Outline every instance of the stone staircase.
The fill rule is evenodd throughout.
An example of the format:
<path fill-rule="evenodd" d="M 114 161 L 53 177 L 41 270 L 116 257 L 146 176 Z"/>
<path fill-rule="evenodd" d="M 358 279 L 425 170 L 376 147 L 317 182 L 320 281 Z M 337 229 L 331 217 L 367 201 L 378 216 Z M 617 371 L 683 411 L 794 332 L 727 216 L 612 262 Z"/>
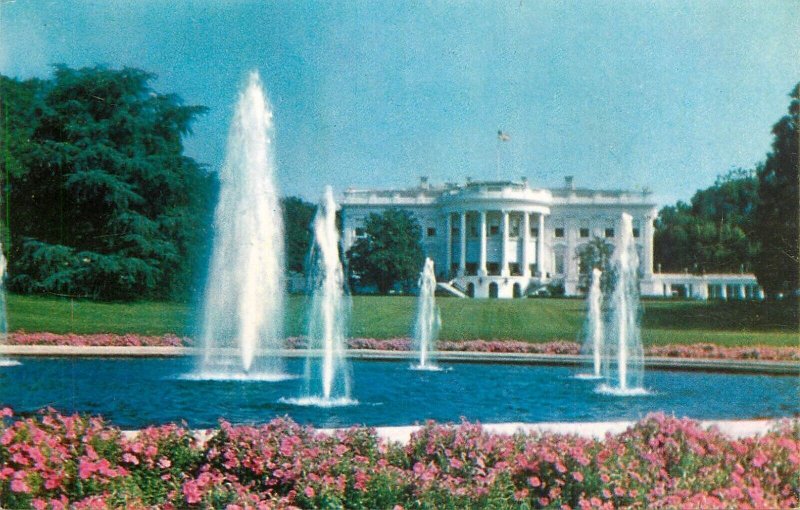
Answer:
<path fill-rule="evenodd" d="M 447 282 L 437 282 L 437 288 L 441 289 L 457 297 L 462 298 L 466 298 L 467 296 L 463 291 L 456 287 L 453 280 Z"/>

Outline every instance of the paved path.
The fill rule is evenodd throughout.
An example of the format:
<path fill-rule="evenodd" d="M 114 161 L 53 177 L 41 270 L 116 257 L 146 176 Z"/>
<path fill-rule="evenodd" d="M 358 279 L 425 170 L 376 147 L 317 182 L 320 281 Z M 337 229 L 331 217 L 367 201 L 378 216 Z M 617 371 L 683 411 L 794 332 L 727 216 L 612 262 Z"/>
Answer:
<path fill-rule="evenodd" d="M 602 439 L 608 434 L 616 435 L 625 431 L 637 423 L 633 421 L 612 421 L 608 422 L 562 422 L 528 423 L 515 422 L 509 423 L 481 424 L 482 428 L 489 433 L 510 435 L 519 432 L 528 433 L 548 433 L 571 434 L 587 438 Z M 715 427 L 722 433 L 734 439 L 763 435 L 771 430 L 780 421 L 776 420 L 703 420 L 699 423 L 705 428 Z M 412 433 L 420 429 L 419 425 L 407 426 L 375 427 L 376 435 L 380 438 L 388 441 L 406 444 L 409 440 Z M 201 442 L 205 442 L 215 433 L 215 429 L 198 429 L 193 431 L 194 436 Z M 343 429 L 327 428 L 319 428 L 319 432 L 330 434 Z M 134 436 L 139 432 L 135 430 L 127 430 L 122 433 L 129 437 Z"/>
<path fill-rule="evenodd" d="M 514 423 L 482 424 L 483 429 L 490 433 L 499 434 L 513 434 L 517 432 L 532 433 L 549 433 L 572 434 L 588 438 L 602 439 L 608 434 L 616 435 L 623 432 L 637 422 L 631 421 L 615 421 L 611 422 L 562 422 L 540 423 Z M 704 428 L 715 427 L 728 436 L 734 438 L 741 438 L 764 434 L 774 427 L 778 422 L 774 420 L 708 420 L 699 422 Z M 419 430 L 420 426 L 401 426 L 399 427 L 380 427 L 376 428 L 377 435 L 384 439 L 405 444 L 409 441 L 411 435 L 414 431 Z M 329 433 L 336 429 L 319 429 Z"/>
<path fill-rule="evenodd" d="M 160 357 L 191 356 L 199 354 L 200 349 L 188 347 L 153 347 L 131 346 L 123 347 L 23 345 L 0 345 L 0 356 L 25 357 L 29 356 L 50 357 L 72 356 L 95 357 Z M 647 369 L 716 371 L 775 374 L 776 375 L 800 375 L 800 363 L 796 362 L 753 360 L 736 360 L 692 358 L 648 357 L 644 360 Z M 575 366 L 589 363 L 589 356 L 518 353 L 495 353 L 456 351 L 442 351 L 433 353 L 438 361 L 448 363 L 494 363 Z M 414 360 L 414 353 L 407 351 L 360 350 L 350 349 L 346 352 L 349 358 L 380 361 Z M 277 350 L 279 356 L 290 358 L 306 357 L 308 353 L 321 356 L 321 351 L 308 351 L 300 349 Z M 239 355 L 232 349 L 220 349 L 232 356 Z"/>

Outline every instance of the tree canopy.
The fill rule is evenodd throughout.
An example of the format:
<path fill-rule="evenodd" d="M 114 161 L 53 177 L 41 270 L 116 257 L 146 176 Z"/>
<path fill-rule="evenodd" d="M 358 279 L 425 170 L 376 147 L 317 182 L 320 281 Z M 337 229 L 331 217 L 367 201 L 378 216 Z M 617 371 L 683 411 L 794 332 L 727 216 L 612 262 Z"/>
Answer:
<path fill-rule="evenodd" d="M 314 205 L 298 197 L 287 197 L 282 199 L 282 204 L 284 220 L 286 255 L 286 266 L 287 270 L 300 273 L 304 272 L 306 261 L 310 248 L 312 234 L 311 225 L 316 209 Z"/>
<path fill-rule="evenodd" d="M 582 290 L 587 291 L 591 284 L 591 273 L 593 269 L 598 269 L 602 272 L 600 284 L 603 293 L 608 295 L 612 292 L 615 279 L 615 273 L 612 261 L 614 250 L 614 245 L 599 237 L 593 237 L 589 242 L 579 247 L 576 252 L 576 257 L 579 263 L 580 280 L 579 284 Z"/>
<path fill-rule="evenodd" d="M 674 206 L 666 206 L 660 211 L 655 227 L 654 248 L 655 262 L 661 265 L 663 271 L 681 272 L 685 269 L 697 274 L 712 272 L 738 272 L 742 268 L 750 270 L 758 247 L 757 242 L 752 238 L 754 209 L 758 198 L 758 181 L 753 171 L 736 169 L 718 178 L 713 186 L 696 192 L 690 204 L 680 201 Z"/>
<path fill-rule="evenodd" d="M 798 192 L 800 165 L 798 154 L 800 150 L 800 82 L 791 91 L 788 113 L 774 125 L 772 149 L 765 162 L 758 170 L 758 200 L 754 220 L 754 238 L 760 242 L 761 249 L 755 261 L 754 267 L 757 278 L 769 297 L 779 293 L 790 294 L 800 289 L 798 246 L 798 236 L 800 208 L 800 196 Z"/>
<path fill-rule="evenodd" d="M 155 75 L 134 68 L 112 69 L 97 67 L 74 69 L 56 65 L 52 79 L 32 82 L 2 81 L 15 95 L 5 95 L 4 112 L 19 125 L 7 134 L 12 140 L 3 145 L 3 168 L 9 213 L 5 219 L 10 232 L 11 288 L 25 292 L 47 292 L 106 299 L 163 298 L 181 296 L 189 290 L 208 235 L 210 208 L 216 180 L 195 161 L 183 155 L 183 137 L 190 133 L 192 123 L 206 108 L 186 105 L 176 94 L 159 94 L 149 86 Z"/>
<path fill-rule="evenodd" d="M 414 217 L 408 212 L 397 209 L 388 209 L 380 214 L 369 214 L 364 226 L 364 236 L 356 240 L 348 252 L 349 266 L 352 275 L 361 285 L 375 285 L 380 293 L 385 294 L 398 282 L 406 284 L 415 280 L 420 272 L 424 258 L 421 243 L 421 227 Z"/>

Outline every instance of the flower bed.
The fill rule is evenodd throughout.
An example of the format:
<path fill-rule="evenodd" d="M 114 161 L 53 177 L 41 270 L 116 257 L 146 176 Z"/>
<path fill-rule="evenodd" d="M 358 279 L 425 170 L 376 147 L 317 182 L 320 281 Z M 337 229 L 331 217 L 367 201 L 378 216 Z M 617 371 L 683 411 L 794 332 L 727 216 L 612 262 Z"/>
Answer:
<path fill-rule="evenodd" d="M 8 335 L 7 343 L 13 345 L 114 346 L 166 346 L 175 347 L 196 345 L 192 338 L 172 335 L 156 336 L 100 334 L 89 335 L 15 332 Z M 773 347 L 767 346 L 729 347 L 699 343 L 690 345 L 672 345 L 647 347 L 645 351 L 646 356 L 665 357 L 729 359 L 736 360 L 800 361 L 800 347 Z M 498 353 L 521 353 L 567 355 L 575 355 L 580 354 L 581 347 L 579 343 L 568 341 L 556 341 L 540 343 L 506 340 L 471 340 L 469 341 L 439 341 L 436 346 L 437 350 Z M 411 340 L 407 338 L 387 339 L 355 338 L 348 341 L 349 348 L 374 350 L 407 351 L 411 350 Z M 306 340 L 302 337 L 291 337 L 286 340 L 286 347 L 292 349 L 306 348 Z"/>
<path fill-rule="evenodd" d="M 503 436 L 485 433 L 478 424 L 463 423 L 458 426 L 427 424 L 404 445 L 380 440 L 371 429 L 355 428 L 329 436 L 282 418 L 258 427 L 231 425 L 225 422 L 201 443 L 184 427 L 169 425 L 144 429 L 134 436 L 126 436 L 97 417 L 63 416 L 49 409 L 33 417 L 16 417 L 6 408 L 0 431 L 0 506 L 7 508 L 210 508 L 460 508 L 793 508 L 800 504 L 800 422 L 787 422 L 766 436 L 732 440 L 714 430 L 704 430 L 694 421 L 651 415 L 621 435 L 595 440 L 559 434 Z"/>
<path fill-rule="evenodd" d="M 57 334 L 45 332 L 38 333 L 14 332 L 8 334 L 7 341 L 8 345 L 42 345 L 65 346 L 103 346 L 114 347 L 147 346 L 175 347 L 192 346 L 194 343 L 192 339 L 187 337 L 182 338 L 175 335 L 149 336 L 133 334 L 120 335 L 114 334 Z"/>

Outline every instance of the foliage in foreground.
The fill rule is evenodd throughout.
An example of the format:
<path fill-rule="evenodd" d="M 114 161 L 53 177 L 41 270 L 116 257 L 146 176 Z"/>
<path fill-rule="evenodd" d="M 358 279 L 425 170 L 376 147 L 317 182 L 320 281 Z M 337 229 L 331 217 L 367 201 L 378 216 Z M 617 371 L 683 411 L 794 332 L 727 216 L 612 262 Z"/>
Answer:
<path fill-rule="evenodd" d="M 159 94 L 149 85 L 156 76 L 135 68 L 109 69 L 102 66 L 76 69 L 56 65 L 52 79 L 20 82 L 0 76 L 3 89 L 11 92 L 0 106 L 13 115 L 9 142 L 4 145 L 0 166 L 3 189 L 7 190 L 5 226 L 10 234 L 4 241 L 9 252 L 11 289 L 26 293 L 51 293 L 102 299 L 183 298 L 191 292 L 197 266 L 204 253 L 216 178 L 183 153 L 183 138 L 190 133 L 193 122 L 206 108 L 186 105 L 175 94 Z"/>
<path fill-rule="evenodd" d="M 198 344 L 191 338 L 172 335 L 154 336 L 136 335 L 94 334 L 90 335 L 16 332 L 9 334 L 7 341 L 9 345 L 40 345 L 82 347 L 87 346 L 110 347 L 192 347 Z M 780 347 L 764 346 L 728 347 L 705 343 L 697 343 L 689 345 L 672 344 L 646 347 L 645 352 L 646 356 L 685 358 L 702 358 L 736 360 L 788 361 L 800 361 L 800 347 Z M 438 341 L 435 350 L 444 351 L 460 351 L 480 353 L 518 353 L 556 355 L 577 355 L 581 353 L 581 346 L 578 342 L 560 341 L 535 343 L 509 340 L 473 340 L 469 341 Z M 411 340 L 407 338 L 387 339 L 353 338 L 347 340 L 348 348 L 353 349 L 399 351 L 409 351 L 413 349 Z M 287 349 L 302 349 L 307 347 L 306 337 L 290 337 L 284 342 Z"/>
<path fill-rule="evenodd" d="M 558 434 L 504 436 L 485 433 L 479 424 L 444 426 L 430 423 L 414 434 L 406 445 L 380 440 L 372 429 L 356 428 L 327 435 L 282 418 L 261 426 L 234 426 L 225 422 L 202 443 L 185 428 L 174 425 L 147 428 L 134 435 L 126 435 L 97 417 L 65 416 L 48 409 L 35 417 L 17 418 L 6 408 L 0 434 L 0 505 L 6 508 L 150 508 L 350 508 L 354 509 L 419 508 L 794 508 L 800 500 L 800 424 L 787 422 L 765 436 L 733 440 L 713 430 L 704 430 L 697 422 L 652 415 L 620 435 L 598 440 Z"/>

